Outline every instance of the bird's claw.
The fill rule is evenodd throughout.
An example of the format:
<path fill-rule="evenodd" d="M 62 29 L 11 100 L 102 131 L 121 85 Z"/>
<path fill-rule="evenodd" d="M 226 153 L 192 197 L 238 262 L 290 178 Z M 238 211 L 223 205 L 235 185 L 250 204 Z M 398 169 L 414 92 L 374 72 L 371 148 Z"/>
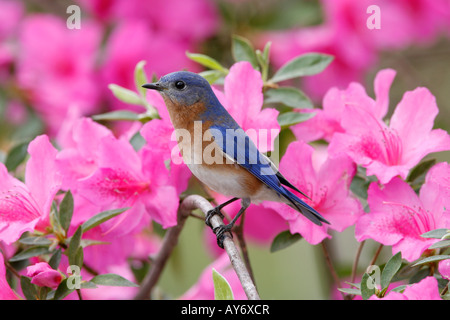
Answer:
<path fill-rule="evenodd" d="M 221 225 L 213 229 L 213 231 L 216 235 L 217 239 L 217 243 L 220 248 L 224 249 L 223 242 L 225 237 L 225 233 L 228 232 L 232 238 L 231 228 L 232 230 L 232 225 L 228 224 L 229 225 Z"/>
<path fill-rule="evenodd" d="M 208 227 L 213 228 L 211 223 L 210 220 L 214 215 L 218 215 L 223 219 L 224 217 L 222 213 L 221 214 L 220 209 L 214 208 L 210 210 L 209 210 L 206 215 L 205 219 L 205 223 Z"/>

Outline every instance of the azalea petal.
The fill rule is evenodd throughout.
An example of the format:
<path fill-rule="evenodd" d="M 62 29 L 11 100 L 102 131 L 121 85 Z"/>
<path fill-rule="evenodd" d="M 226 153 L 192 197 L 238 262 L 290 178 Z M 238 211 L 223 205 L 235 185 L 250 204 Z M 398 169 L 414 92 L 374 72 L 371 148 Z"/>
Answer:
<path fill-rule="evenodd" d="M 429 212 L 430 218 L 429 218 L 431 230 L 439 228 L 450 228 L 450 215 L 447 210 L 450 208 L 450 164 L 443 162 L 435 165 L 429 170 L 426 176 L 425 182 L 421 187 L 419 196 L 424 208 Z"/>
<path fill-rule="evenodd" d="M 441 130 L 437 132 L 433 130 L 434 120 L 439 111 L 436 102 L 435 97 L 425 88 L 418 88 L 413 91 L 407 92 L 404 94 L 403 98 L 397 106 L 391 118 L 390 127 L 397 132 L 402 142 L 404 153 L 404 157 L 403 161 L 406 162 L 413 158 L 416 165 L 418 158 L 429 152 L 441 151 L 450 149 L 450 139 L 446 133 Z M 409 164 L 414 165 L 410 160 Z M 419 156 L 414 157 L 415 153 Z"/>
<path fill-rule="evenodd" d="M 163 228 L 168 228 L 173 226 L 177 224 L 177 212 L 179 200 L 177 193 L 175 188 L 171 186 L 160 186 L 157 188 L 152 189 L 150 193 L 144 198 L 146 208 L 152 219 L 156 222 L 162 225 Z"/>
<path fill-rule="evenodd" d="M 120 168 L 115 169 L 111 168 L 99 168 L 90 176 L 84 179 L 79 180 L 78 187 L 78 193 L 94 204 L 104 207 L 109 207 L 115 203 L 116 208 L 124 207 L 133 205 L 140 195 L 143 192 L 148 189 L 148 183 L 133 176 L 131 172 L 123 170 Z"/>
<path fill-rule="evenodd" d="M 312 155 L 314 151 L 313 147 L 303 142 L 295 141 L 290 143 L 282 159 L 281 158 L 279 169 L 281 173 L 287 177 L 290 182 L 304 193 L 309 196 L 313 194 L 312 186 L 317 185 L 317 179 L 312 160 Z"/>
<path fill-rule="evenodd" d="M 74 126 L 72 135 L 81 156 L 91 161 L 96 160 L 99 148 L 100 143 L 103 138 L 108 136 L 113 138 L 113 133 L 108 129 L 104 126 L 94 121 L 90 118 L 81 118 Z"/>
<path fill-rule="evenodd" d="M 41 219 L 45 220 L 48 216 L 50 211 L 51 204 L 57 192 L 60 188 L 62 183 L 62 175 L 57 171 L 56 159 L 57 151 L 52 145 L 46 135 L 40 135 L 30 142 L 28 149 L 30 156 L 26 166 L 25 178 L 25 182 L 30 192 L 40 208 L 43 215 Z"/>
<path fill-rule="evenodd" d="M 331 235 L 329 235 L 324 227 L 318 226 L 312 223 L 307 218 L 302 215 L 298 214 L 297 219 L 289 221 L 289 227 L 291 234 L 299 233 L 307 242 L 313 245 L 318 244 L 327 238 L 331 238 Z"/>
<path fill-rule="evenodd" d="M 101 168 L 112 168 L 124 172 L 128 172 L 128 174 L 134 176 L 138 179 L 141 178 L 141 172 L 142 166 L 141 159 L 128 141 L 119 140 L 111 136 L 106 136 L 100 140 L 99 161 L 98 166 Z"/>
<path fill-rule="evenodd" d="M 245 130 L 252 140 L 256 145 L 259 151 L 264 153 L 268 151 L 274 150 L 274 143 L 280 131 L 280 127 L 278 123 L 277 118 L 279 111 L 275 109 L 268 108 L 263 110 L 254 117 L 250 118 L 246 121 L 246 126 Z"/>
<path fill-rule="evenodd" d="M 328 227 L 340 232 L 352 225 L 355 224 L 358 218 L 363 212 L 361 204 L 357 199 L 352 197 L 349 193 L 349 187 L 356 170 L 354 163 L 346 155 L 333 158 L 328 158 L 320 168 L 318 175 L 318 179 L 320 187 L 318 192 L 323 192 L 322 201 L 317 208 L 320 212 L 326 213 L 326 219 L 332 224 Z"/>
<path fill-rule="evenodd" d="M 0 254 L 0 300 L 19 300 L 20 298 L 11 288 L 7 281 L 6 276 L 6 271 L 4 261 L 3 254 Z"/>
<path fill-rule="evenodd" d="M 440 129 L 434 129 L 425 136 L 423 137 L 422 141 L 414 146 L 408 148 L 404 151 L 403 156 L 403 160 L 406 166 L 411 168 L 418 164 L 422 158 L 431 153 L 450 150 L 450 137 L 446 130 Z"/>
<path fill-rule="evenodd" d="M 141 128 L 140 132 L 142 136 L 146 141 L 146 146 L 150 147 L 156 152 L 164 152 L 164 159 L 170 159 L 172 150 L 177 146 L 177 143 L 174 134 L 174 129 L 169 120 L 155 119 L 147 123 Z"/>
<path fill-rule="evenodd" d="M 154 90 L 147 90 L 146 92 L 146 96 L 147 100 L 150 104 L 152 106 L 157 110 L 159 115 L 161 119 L 168 121 L 170 121 L 170 118 L 168 110 L 166 107 L 165 103 L 160 93 Z"/>
<path fill-rule="evenodd" d="M 409 261 L 417 259 L 424 250 L 436 240 L 429 240 L 420 236 L 423 233 L 431 230 L 429 222 L 430 220 L 430 213 L 423 209 L 423 206 L 413 189 L 405 182 L 398 178 L 394 178 L 381 189 L 376 183 L 372 183 L 369 187 L 368 192 L 368 201 L 370 209 L 370 213 L 363 216 L 358 220 L 355 230 L 355 238 L 360 241 L 371 238 L 385 245 L 392 245 L 394 253 L 400 251 L 402 252 L 402 257 Z"/>
<path fill-rule="evenodd" d="M 331 118 L 321 109 L 314 109 L 301 112 L 304 113 L 314 112 L 315 114 L 312 118 L 295 125 L 290 128 L 297 140 L 308 142 L 315 141 L 320 139 L 324 139 L 329 142 L 335 132 L 344 132 L 339 122 L 335 119 Z"/>
<path fill-rule="evenodd" d="M 263 82 L 260 72 L 256 71 L 249 62 L 243 61 L 234 64 L 230 69 L 229 73 L 225 79 L 224 89 L 227 100 L 227 110 L 236 120 L 241 126 L 245 130 L 247 127 L 246 123 L 239 123 L 237 115 L 244 113 L 249 118 L 256 116 L 261 109 L 263 104 L 263 96 L 262 92 Z"/>
<path fill-rule="evenodd" d="M 402 294 L 407 297 L 408 300 L 442 300 L 439 291 L 438 282 L 436 278 L 432 276 L 429 276 L 417 283 L 407 287 Z"/>
<path fill-rule="evenodd" d="M 376 101 L 375 106 L 373 111 L 376 116 L 381 119 L 386 115 L 389 107 L 389 94 L 390 88 L 394 79 L 396 75 L 396 71 L 392 69 L 383 69 L 378 72 L 375 78 L 374 83 L 374 89 L 376 97 Z"/>

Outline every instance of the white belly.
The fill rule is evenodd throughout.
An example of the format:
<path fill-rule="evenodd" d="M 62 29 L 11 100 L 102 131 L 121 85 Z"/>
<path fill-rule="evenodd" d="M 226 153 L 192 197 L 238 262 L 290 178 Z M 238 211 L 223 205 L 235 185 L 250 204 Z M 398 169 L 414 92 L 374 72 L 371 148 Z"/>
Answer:
<path fill-rule="evenodd" d="M 192 173 L 203 183 L 213 190 L 223 195 L 242 198 L 249 197 L 240 182 L 240 176 L 226 171 L 210 169 L 209 167 L 197 164 L 187 164 Z"/>

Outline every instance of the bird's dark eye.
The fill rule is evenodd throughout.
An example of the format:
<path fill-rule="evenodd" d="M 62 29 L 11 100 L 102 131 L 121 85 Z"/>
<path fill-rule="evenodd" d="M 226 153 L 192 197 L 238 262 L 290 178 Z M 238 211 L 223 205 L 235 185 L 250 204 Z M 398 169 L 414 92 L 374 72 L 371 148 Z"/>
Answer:
<path fill-rule="evenodd" d="M 179 90 L 180 90 L 184 89 L 186 85 L 185 82 L 181 81 L 177 81 L 175 84 L 175 87 Z"/>

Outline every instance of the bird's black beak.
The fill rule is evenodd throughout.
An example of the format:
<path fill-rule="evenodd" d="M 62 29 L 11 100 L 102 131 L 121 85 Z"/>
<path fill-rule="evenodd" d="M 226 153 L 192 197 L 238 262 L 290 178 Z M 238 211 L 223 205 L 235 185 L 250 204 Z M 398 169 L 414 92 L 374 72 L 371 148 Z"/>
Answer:
<path fill-rule="evenodd" d="M 162 86 L 157 82 L 158 83 L 151 83 L 142 85 L 143 88 L 155 90 L 160 91 L 164 90 L 165 88 Z"/>

